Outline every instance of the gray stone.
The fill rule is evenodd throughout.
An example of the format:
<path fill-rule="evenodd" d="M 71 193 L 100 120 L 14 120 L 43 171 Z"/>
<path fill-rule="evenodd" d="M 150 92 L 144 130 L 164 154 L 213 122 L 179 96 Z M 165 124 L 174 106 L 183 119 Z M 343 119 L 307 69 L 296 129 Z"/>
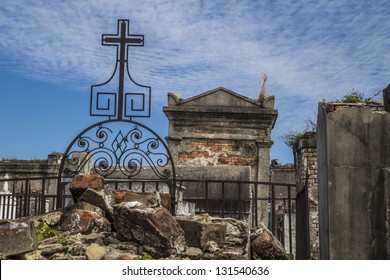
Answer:
<path fill-rule="evenodd" d="M 68 254 L 69 254 L 73 256 L 81 256 L 85 255 L 86 250 L 86 246 L 82 244 L 74 244 L 70 246 L 68 250 Z"/>
<path fill-rule="evenodd" d="M 105 216 L 105 212 L 99 207 L 93 205 L 87 202 L 84 201 L 80 201 L 76 203 L 66 207 L 63 209 L 61 214 L 64 213 L 70 212 L 76 209 L 81 210 L 83 210 L 95 212 L 101 215 L 101 216 Z"/>
<path fill-rule="evenodd" d="M 202 259 L 203 255 L 204 255 L 203 251 L 199 248 L 193 247 L 187 247 L 185 253 L 184 251 L 183 255 L 188 257 L 189 258 L 193 260 L 198 260 Z"/>
<path fill-rule="evenodd" d="M 242 254 L 242 250 L 240 250 L 236 248 L 231 248 L 227 249 L 221 250 L 211 253 L 209 252 L 205 253 L 203 259 L 206 260 L 246 260 L 248 259 L 246 254 Z"/>
<path fill-rule="evenodd" d="M 34 225 L 34 221 L 21 222 L 8 220 L 0 220 L 0 253 L 7 257 L 10 256 L 35 250 L 38 246 L 36 234 Z"/>
<path fill-rule="evenodd" d="M 106 212 L 107 218 L 111 221 L 112 221 L 113 209 L 113 207 L 115 203 L 115 199 L 114 195 L 109 188 L 109 186 L 106 186 L 100 190 L 96 190 L 89 188 L 86 189 L 83 193 L 78 199 L 79 202 L 88 202 L 88 203 L 100 208 Z"/>
<path fill-rule="evenodd" d="M 270 96 L 266 98 L 263 103 L 263 107 L 267 109 L 274 109 L 275 98 L 274 96 Z"/>
<path fill-rule="evenodd" d="M 185 251 L 185 244 L 184 233 L 180 226 L 168 210 L 162 207 L 158 208 L 149 208 L 136 206 L 131 202 L 124 202 L 114 206 L 114 225 L 116 229 L 118 239 L 126 241 L 133 241 L 139 243 L 145 248 L 147 247 L 153 249 L 153 256 L 156 257 L 168 256 L 173 253 L 179 253 Z"/>
<path fill-rule="evenodd" d="M 46 260 L 46 258 L 45 257 L 41 255 L 41 251 L 37 250 L 29 252 L 20 255 L 20 259 L 23 260 Z"/>
<path fill-rule="evenodd" d="M 48 226 L 53 227 L 58 225 L 60 218 L 62 214 L 62 212 L 60 211 L 54 211 L 42 215 L 38 217 L 37 221 L 46 223 Z"/>
<path fill-rule="evenodd" d="M 202 249 L 206 246 L 208 242 L 213 241 L 221 248 L 225 245 L 226 237 L 226 225 L 216 223 L 212 223 L 209 217 L 200 216 L 194 215 L 196 216 L 181 216 L 175 217 L 180 226 L 185 232 L 185 238 L 190 247 L 197 247 Z"/>
<path fill-rule="evenodd" d="M 208 252 L 213 253 L 219 251 L 220 249 L 217 243 L 216 242 L 211 240 L 212 241 L 207 241 L 204 247 L 202 248 L 203 252 Z"/>
<path fill-rule="evenodd" d="M 39 248 L 38 248 L 41 253 L 41 255 L 47 258 L 53 257 L 53 255 L 58 254 L 64 253 L 68 251 L 69 247 L 70 246 L 65 246 L 61 244 L 57 243 L 56 244 L 52 244 L 40 245 Z"/>

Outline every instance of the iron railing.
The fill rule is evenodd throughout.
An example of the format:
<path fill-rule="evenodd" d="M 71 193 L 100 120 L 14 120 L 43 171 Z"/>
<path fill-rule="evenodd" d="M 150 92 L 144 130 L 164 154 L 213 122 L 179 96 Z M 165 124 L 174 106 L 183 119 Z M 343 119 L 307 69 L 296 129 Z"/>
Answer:
<path fill-rule="evenodd" d="M 30 177 L 6 179 L 0 179 L 0 185 L 2 185 L 4 190 L 4 185 L 7 184 L 8 191 L 0 192 L 0 219 L 15 219 L 24 217 L 40 215 L 55 210 L 56 208 L 58 196 L 55 191 L 57 186 L 57 176 L 49 177 Z M 66 195 L 61 198 L 64 200 L 61 204 L 65 205 L 67 200 L 71 199 L 71 195 Z"/>

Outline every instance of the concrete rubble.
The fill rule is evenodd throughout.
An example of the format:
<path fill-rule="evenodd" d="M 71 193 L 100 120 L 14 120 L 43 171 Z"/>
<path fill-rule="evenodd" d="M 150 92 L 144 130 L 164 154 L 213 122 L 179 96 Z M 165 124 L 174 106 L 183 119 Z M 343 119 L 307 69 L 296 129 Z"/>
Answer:
<path fill-rule="evenodd" d="M 75 182 L 71 186 L 75 204 L 43 215 L 15 220 L 0 220 L 0 259 L 47 260 L 124 260 L 147 259 L 235 259 L 250 259 L 251 255 L 250 241 L 257 257 L 268 259 L 259 250 L 259 238 L 264 242 L 271 241 L 273 245 L 276 238 L 264 238 L 261 231 L 258 236 L 253 232 L 249 240 L 249 230 L 246 222 L 233 219 L 212 217 L 207 214 L 197 215 L 178 216 L 174 217 L 168 210 L 171 204 L 167 195 L 156 192 L 152 193 L 137 193 L 129 191 L 111 191 L 101 178 L 97 176 L 86 175 L 75 178 Z M 282 251 L 274 256 L 281 259 Z"/>
<path fill-rule="evenodd" d="M 253 230 L 250 236 L 251 242 L 251 246 L 253 253 L 253 259 L 270 260 L 287 260 L 288 258 L 283 245 L 273 235 L 262 222 L 259 227 Z"/>

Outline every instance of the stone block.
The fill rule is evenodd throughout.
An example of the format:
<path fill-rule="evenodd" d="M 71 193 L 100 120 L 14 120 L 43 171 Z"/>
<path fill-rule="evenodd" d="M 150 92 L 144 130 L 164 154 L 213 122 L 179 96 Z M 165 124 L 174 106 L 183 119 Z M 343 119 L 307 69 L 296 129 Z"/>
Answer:
<path fill-rule="evenodd" d="M 110 221 L 112 221 L 113 209 L 113 207 L 115 203 L 115 198 L 113 194 L 109 189 L 108 186 L 98 190 L 93 189 L 89 188 L 88 187 L 78 199 L 79 202 L 86 202 L 94 206 L 101 208 L 106 214 Z"/>
<path fill-rule="evenodd" d="M 89 175 L 84 175 L 76 176 L 70 184 L 70 185 L 69 189 L 75 202 L 77 202 L 79 197 L 85 192 L 85 190 L 89 188 L 98 191 L 103 189 L 104 187 L 104 182 L 103 178 L 97 175 L 87 174 Z"/>
<path fill-rule="evenodd" d="M 75 209 L 70 212 L 64 213 L 61 217 L 59 225 L 60 229 L 64 231 L 69 231 L 73 234 L 80 233 L 86 234 L 103 232 L 107 232 L 111 231 L 111 224 L 106 218 L 95 212 L 84 210 Z"/>
<path fill-rule="evenodd" d="M 177 216 L 176 219 L 181 227 L 184 231 L 186 240 L 189 246 L 203 249 L 209 241 L 213 241 L 221 248 L 225 245 L 226 239 L 226 225 L 223 224 L 213 223 L 207 220 L 198 220 L 196 216 Z"/>
<path fill-rule="evenodd" d="M 21 222 L 6 220 L 0 220 L 0 254 L 6 256 L 6 257 L 32 251 L 37 249 L 38 245 L 34 224 L 34 221 Z"/>
<path fill-rule="evenodd" d="M 60 218 L 62 214 L 61 210 L 56 210 L 51 212 L 38 216 L 30 218 L 36 220 L 36 224 L 40 222 L 44 222 L 46 224 L 51 227 L 54 227 L 58 225 Z"/>
<path fill-rule="evenodd" d="M 257 229 L 254 229 L 251 235 L 251 247 L 254 253 L 262 260 L 286 260 L 288 259 L 287 255 L 283 246 L 273 234 L 267 228 L 262 222 Z"/>
<path fill-rule="evenodd" d="M 185 253 L 184 251 L 184 255 L 191 259 L 192 260 L 198 260 L 202 259 L 204 254 L 202 250 L 199 248 L 191 247 L 187 247 Z"/>
<path fill-rule="evenodd" d="M 162 207 L 158 208 L 148 208 L 136 202 L 123 202 L 114 206 L 114 225 L 116 229 L 118 239 L 125 241 L 134 241 L 142 245 L 155 257 L 163 257 L 171 255 L 173 253 L 182 253 L 185 249 L 185 245 L 184 232 L 175 219 L 168 210 Z"/>

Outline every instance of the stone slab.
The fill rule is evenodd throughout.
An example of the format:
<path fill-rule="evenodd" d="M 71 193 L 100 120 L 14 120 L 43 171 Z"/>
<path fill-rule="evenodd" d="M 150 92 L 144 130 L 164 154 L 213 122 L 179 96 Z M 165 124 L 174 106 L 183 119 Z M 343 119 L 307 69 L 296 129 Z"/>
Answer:
<path fill-rule="evenodd" d="M 209 221 L 201 220 L 197 220 L 195 216 L 177 216 L 176 219 L 180 226 L 184 231 L 186 240 L 189 246 L 203 249 L 209 241 L 213 241 L 221 248 L 225 245 L 226 239 L 226 225 L 222 224 L 213 223 Z"/>
<path fill-rule="evenodd" d="M 185 251 L 185 245 L 184 232 L 175 219 L 166 208 L 148 208 L 141 205 L 143 204 L 132 202 L 124 202 L 114 206 L 114 226 L 117 232 L 117 238 L 126 241 L 134 241 L 143 245 L 144 248 L 149 248 L 152 255 L 157 257 L 168 256 L 174 253 Z"/>
<path fill-rule="evenodd" d="M 34 225 L 34 221 L 20 222 L 8 220 L 0 220 L 0 253 L 6 257 L 32 251 L 37 249 L 38 244 Z"/>

